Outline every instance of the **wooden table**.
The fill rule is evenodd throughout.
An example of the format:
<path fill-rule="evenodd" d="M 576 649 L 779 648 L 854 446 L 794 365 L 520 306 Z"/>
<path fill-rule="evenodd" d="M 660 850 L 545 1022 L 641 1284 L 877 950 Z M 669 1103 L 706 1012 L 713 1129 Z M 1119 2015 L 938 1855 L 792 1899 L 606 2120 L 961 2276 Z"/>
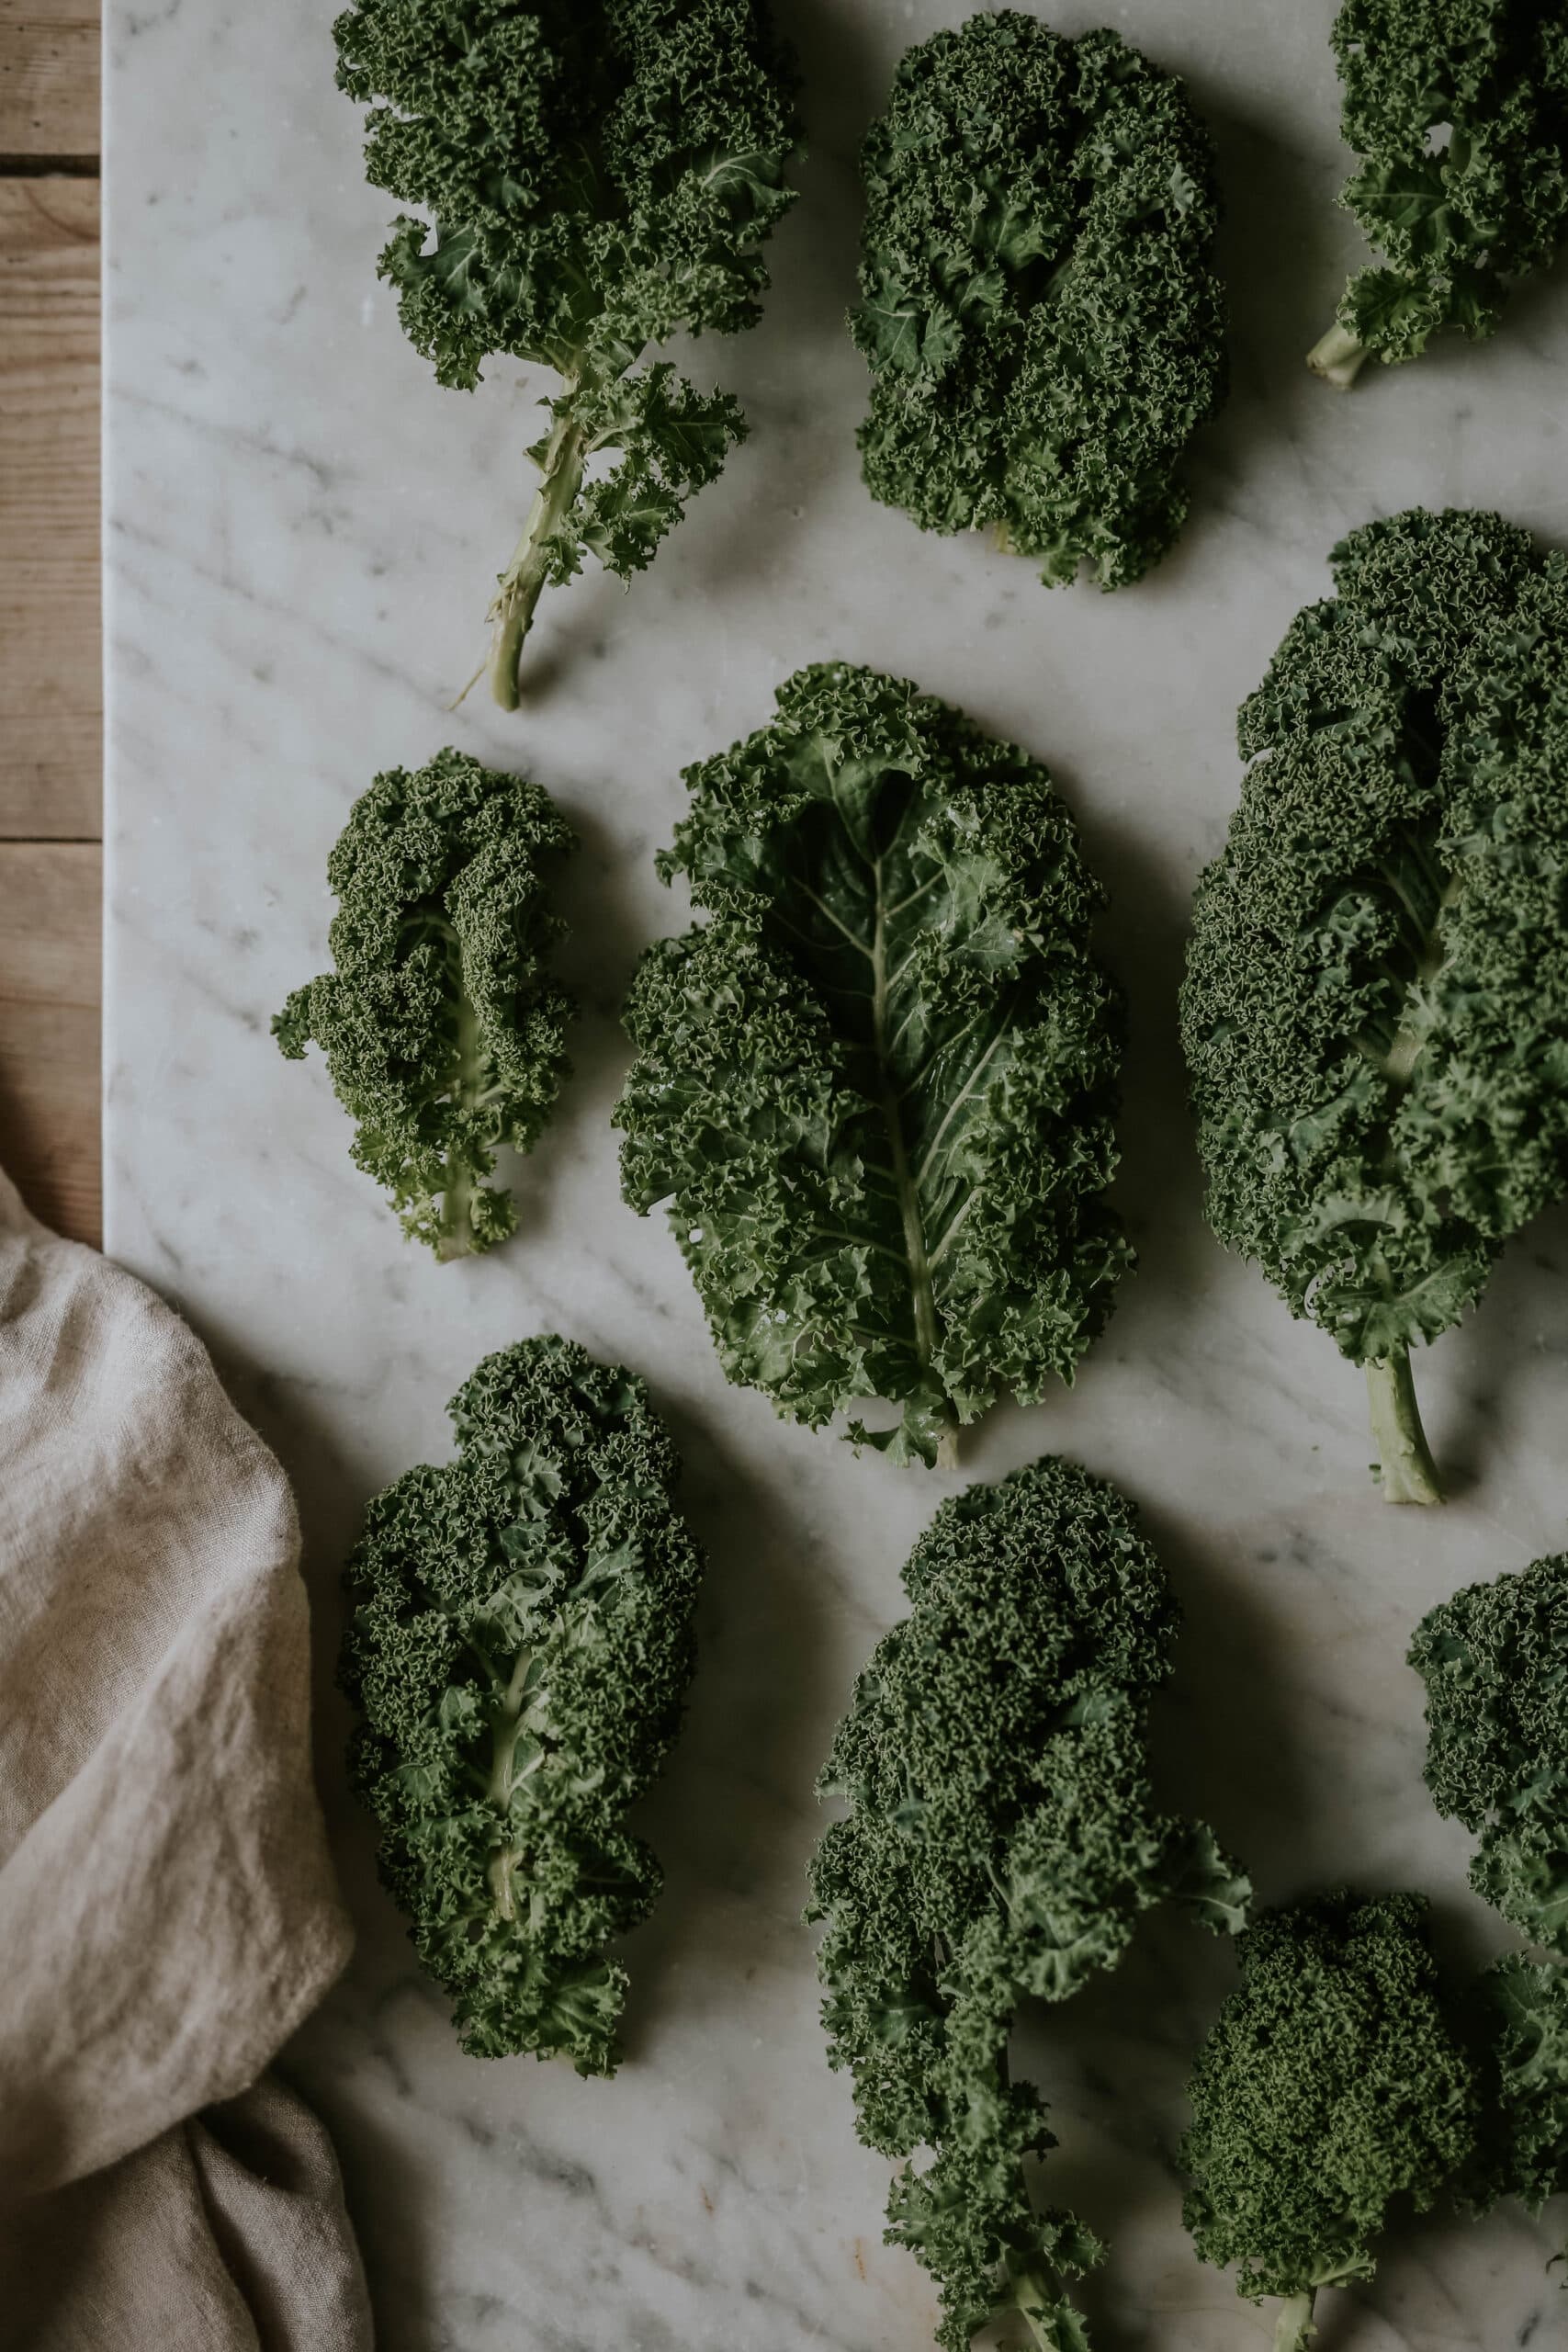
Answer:
<path fill-rule="evenodd" d="M 99 912 L 101 890 L 101 696 L 98 514 L 98 274 L 99 29 L 96 0 L 0 0 L 0 1159 L 36 1211 L 62 1231 L 92 1242 L 99 1238 Z"/>

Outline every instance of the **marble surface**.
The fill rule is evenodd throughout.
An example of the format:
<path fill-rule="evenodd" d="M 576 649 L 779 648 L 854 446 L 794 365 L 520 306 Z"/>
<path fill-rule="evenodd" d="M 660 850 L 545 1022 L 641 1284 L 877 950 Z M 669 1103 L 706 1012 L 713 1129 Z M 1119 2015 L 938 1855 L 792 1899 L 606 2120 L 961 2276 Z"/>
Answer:
<path fill-rule="evenodd" d="M 1414 501 L 1492 503 L 1553 539 L 1567 528 L 1559 416 L 1568 333 L 1564 274 L 1525 293 L 1492 346 L 1450 348 L 1338 400 L 1302 368 L 1358 239 L 1330 201 L 1344 170 L 1326 33 L 1333 0 L 1060 1 L 1052 20 L 1071 32 L 1108 18 L 1190 78 L 1223 155 L 1236 390 L 1193 458 L 1194 514 L 1179 551 L 1136 590 L 1051 592 L 983 542 L 929 538 L 863 495 L 852 441 L 864 379 L 841 325 L 855 262 L 854 148 L 901 47 L 949 16 L 937 0 L 779 0 L 803 56 L 812 145 L 761 329 L 700 355 L 744 399 L 754 434 L 630 593 L 597 573 L 547 599 L 535 641 L 536 695 L 518 719 L 449 699 L 479 655 L 487 584 L 513 543 L 538 386 L 504 363 L 473 399 L 437 389 L 373 275 L 389 202 L 361 183 L 355 111 L 333 91 L 328 5 L 110 0 L 107 145 L 107 544 L 109 569 L 108 1248 L 187 1312 L 299 1485 L 319 1628 L 321 1776 L 361 1939 L 354 1968 L 288 2057 L 338 2135 L 387 2352 L 919 2352 L 932 2319 L 924 2274 L 879 2241 L 886 2166 L 855 2144 L 847 2084 L 824 2067 L 801 1873 L 818 1826 L 810 1782 L 857 1666 L 899 1605 L 898 1562 L 948 1485 L 777 1423 L 764 1399 L 726 1388 L 669 1234 L 620 1205 L 607 1115 L 626 1060 L 615 1007 L 639 945 L 685 918 L 650 868 L 682 804 L 678 769 L 761 720 L 774 684 L 802 662 L 840 654 L 911 674 L 1050 761 L 1114 896 L 1102 940 L 1134 1008 L 1121 1194 L 1143 1264 L 1070 1396 L 993 1418 L 969 1449 L 969 1476 L 1062 1449 L 1122 1479 L 1143 1503 L 1189 1623 L 1158 1736 L 1170 1798 L 1209 1813 L 1271 1899 L 1337 1875 L 1430 1888 L 1447 1950 L 1469 1960 L 1492 1939 L 1463 1879 L 1466 1843 L 1425 1801 L 1408 1629 L 1436 1597 L 1560 1544 L 1568 1493 L 1568 1218 L 1551 1217 L 1510 1250 L 1479 1314 L 1418 1364 L 1430 1432 L 1458 1492 L 1440 1516 L 1389 1511 L 1371 1486 L 1360 1379 L 1206 1235 L 1176 1054 L 1173 1003 L 1188 896 L 1236 797 L 1232 718 L 1344 527 Z M 446 1453 L 445 1401 L 484 1350 L 550 1328 L 646 1372 L 687 1454 L 689 1513 L 712 1555 L 690 1725 L 644 1823 L 669 1866 L 667 1898 L 632 1944 L 628 2063 L 611 2086 L 533 2063 L 466 2060 L 374 1880 L 369 1829 L 343 1788 L 336 1569 L 365 1494 L 411 1461 Z M 286 1066 L 268 1039 L 269 1014 L 324 958 L 324 854 L 368 777 L 450 741 L 531 772 L 558 797 L 587 844 L 568 886 L 579 1074 L 525 1179 L 520 1237 L 489 1261 L 445 1269 L 407 1247 L 347 1146 L 321 1062 Z M 1241 2352 L 1267 2342 L 1267 2321 L 1190 2255 L 1172 2165 L 1188 2054 L 1234 1974 L 1225 1948 L 1156 1920 L 1117 1975 L 1028 2030 L 1062 2142 L 1050 2190 L 1115 2242 L 1112 2264 L 1084 2292 L 1100 2352 Z M 1402 2226 L 1372 2286 L 1336 2299 L 1323 2352 L 1568 2344 L 1568 2305 L 1542 2266 L 1554 2237 L 1508 2209 L 1481 2226 Z"/>

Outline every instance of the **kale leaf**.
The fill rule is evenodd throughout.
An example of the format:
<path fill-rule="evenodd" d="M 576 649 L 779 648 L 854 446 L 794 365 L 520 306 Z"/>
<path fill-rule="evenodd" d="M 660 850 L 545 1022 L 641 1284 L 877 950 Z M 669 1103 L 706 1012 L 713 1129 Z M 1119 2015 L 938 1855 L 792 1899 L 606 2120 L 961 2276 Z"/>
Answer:
<path fill-rule="evenodd" d="M 938 533 L 993 526 L 1000 545 L 1040 561 L 1046 583 L 1069 582 L 1085 564 L 1104 590 L 1139 579 L 1174 543 L 1189 509 L 1179 465 L 1193 432 L 1219 411 L 1227 390 L 1224 293 L 1212 261 L 1219 209 L 1211 144 L 1181 84 L 1107 29 L 1064 40 L 1035 18 L 1006 9 L 939 32 L 905 54 L 886 111 L 868 134 L 862 155 L 867 198 L 853 337 L 873 369 L 871 406 L 858 435 L 870 492 Z"/>
<path fill-rule="evenodd" d="M 714 480 L 746 425 L 738 403 L 725 392 L 702 393 L 665 362 L 637 369 L 639 355 L 680 330 L 732 333 L 754 323 L 767 279 L 761 247 L 792 199 L 782 172 L 796 139 L 792 74 L 756 0 L 368 0 L 336 19 L 339 87 L 368 102 L 365 164 L 369 182 L 430 217 L 399 216 L 378 269 L 397 288 L 403 329 L 444 384 L 472 390 L 488 356 L 502 353 L 552 368 L 563 380 L 545 435 L 529 454 L 540 469 L 539 488 L 491 608 L 491 689 L 504 708 L 518 705 L 518 663 L 542 587 L 570 580 L 590 552 L 624 578 L 647 565 L 691 493 Z"/>
<path fill-rule="evenodd" d="M 660 871 L 684 874 L 708 922 L 645 953 L 624 1016 L 638 1054 L 617 1108 L 625 1197 L 642 1214 L 664 1202 L 729 1377 L 771 1394 L 781 1414 L 816 1427 L 863 1399 L 886 1398 L 904 1408 L 896 1430 L 849 1425 L 853 1440 L 929 1462 L 999 1396 L 1034 1402 L 1053 1377 L 1069 1381 L 1132 1255 L 1103 1197 L 1113 1170 L 1121 1001 L 1087 945 L 1100 896 L 1044 767 L 908 684 L 840 663 L 804 670 L 779 690 L 777 718 L 728 752 L 686 771 L 694 805 Z"/>
<path fill-rule="evenodd" d="M 483 1185 L 502 1145 L 526 1153 L 543 1132 L 570 1067 L 563 1040 L 574 1002 L 547 972 L 547 956 L 566 927 L 547 908 L 548 865 L 576 841 L 542 788 L 447 748 L 418 772 L 385 771 L 355 805 L 328 861 L 328 879 L 341 904 L 328 934 L 336 968 L 294 991 L 271 1026 L 284 1055 L 299 1060 L 312 1041 L 324 1050 L 334 1092 L 357 1123 L 352 1159 L 389 1191 L 407 1235 L 428 1244 L 443 1261 L 490 1249 L 514 1230 L 516 1212 L 510 1192 Z"/>
<path fill-rule="evenodd" d="M 1331 35 L 1344 92 L 1342 136 L 1362 160 L 1340 198 L 1384 259 L 1351 277 L 1330 330 L 1309 355 L 1309 364 L 1338 390 L 1348 389 L 1370 355 L 1392 365 L 1420 355 L 1435 333 L 1450 326 L 1477 341 L 1495 331 L 1512 285 L 1551 263 L 1568 225 L 1568 8 L 1562 0 L 1344 0 Z"/>
<path fill-rule="evenodd" d="M 1020 2312 L 1046 2352 L 1081 2352 L 1088 2336 L 1065 2287 L 1101 2257 L 1096 2238 L 1065 2211 L 1035 2207 L 1026 2165 L 1055 2145 L 1037 2091 L 1009 2077 L 1008 2045 L 1015 2009 L 1026 1996 L 1058 2003 L 1121 1958 L 1145 1909 L 1171 1899 L 1213 1930 L 1233 1930 L 1244 1917 L 1250 1889 L 1206 1826 L 1157 1812 L 1149 1785 L 1144 1724 L 1150 1694 L 1167 1679 L 1179 1611 L 1128 1499 L 1075 1464 L 1047 1457 L 995 1486 L 976 1486 L 942 1505 L 903 1570 L 912 1612 L 884 1637 L 859 1680 L 818 1783 L 821 1793 L 846 1795 L 850 1813 L 826 1828 L 811 1866 L 811 1917 L 828 1922 L 819 1957 L 830 2065 L 852 2069 L 860 2137 L 872 2149 L 906 2159 L 931 2149 L 924 2169 L 907 2163 L 889 2198 L 887 2240 L 915 2250 L 941 2287 L 946 2352 L 962 2352 L 978 2328 Z"/>
<path fill-rule="evenodd" d="M 479 2056 L 567 2053 L 582 2075 L 612 2073 L 627 1973 L 604 1947 L 647 1917 L 662 1883 L 658 1860 L 623 1818 L 661 1770 L 680 1723 L 694 1663 L 692 1621 L 702 1560 L 671 1498 L 679 1463 L 640 1379 L 547 1336 L 487 1356 L 450 1404 L 459 1451 L 448 1466 L 413 1468 L 371 1501 L 345 1577 L 358 1599 L 344 1640 L 340 1681 L 363 1718 L 349 1756 L 352 1782 L 381 1825 L 380 1876 L 404 1914 L 422 1964 L 450 1996 L 463 2048 Z"/>
<path fill-rule="evenodd" d="M 1296 1315 L 1313 1318 L 1368 1374 L 1385 1497 L 1404 1502 L 1441 1498 L 1416 1405 L 1407 1351 L 1454 1325 L 1479 1295 L 1506 1240 L 1562 1191 L 1568 1168 L 1568 939 L 1560 914 L 1568 872 L 1568 563 L 1491 514 L 1412 511 L 1353 532 L 1333 553 L 1337 598 L 1305 608 L 1289 628 L 1261 688 L 1241 707 L 1239 746 L 1250 763 L 1224 853 L 1199 880 L 1181 1020 L 1213 1229 L 1222 1241 L 1260 1263 Z"/>
<path fill-rule="evenodd" d="M 1183 2212 L 1201 2258 L 1220 2267 L 1238 2265 L 1237 2291 L 1249 2298 L 1283 2297 L 1276 2352 L 1300 2352 L 1310 2342 L 1318 2290 L 1373 2277 L 1378 2240 L 1393 2200 L 1404 2196 L 1423 2211 L 1474 2158 L 1479 2098 L 1474 2074 L 1446 2017 L 1428 1940 L 1427 1900 L 1412 1894 L 1363 1899 L 1340 1889 L 1261 1917 L 1235 1940 L 1243 1984 L 1227 2000 L 1196 2062 L 1190 2090 L 1193 2120 L 1178 2156 L 1193 2181 Z"/>
<path fill-rule="evenodd" d="M 1427 1740 L 1425 1779 L 1439 1814 L 1458 1819 L 1482 1840 L 1470 1876 L 1476 1892 L 1534 1940 L 1568 1958 L 1568 1554 L 1540 1558 L 1522 1570 L 1471 1586 L 1427 1612 L 1414 1635 L 1408 1659 L 1426 1684 Z"/>
<path fill-rule="evenodd" d="M 1473 1988 L 1471 2015 L 1483 2052 L 1489 2110 L 1481 2170 L 1468 2199 L 1478 2211 L 1486 2211 L 1506 2196 L 1515 2196 L 1532 2216 L 1539 2216 L 1550 2198 L 1568 2188 L 1568 1969 L 1558 1960 L 1539 1963 L 1514 1953 L 1483 1971 Z"/>
<path fill-rule="evenodd" d="M 1483 1972 L 1471 1989 L 1466 2017 L 1486 2091 L 1483 2143 L 1464 2194 L 1478 2211 L 1515 2195 L 1533 2216 L 1568 2182 L 1568 1555 L 1556 1555 L 1465 1589 L 1427 1612 L 1414 1634 L 1408 1660 L 1425 1682 L 1427 1744 L 1425 1777 L 1438 1810 L 1480 1836 L 1470 1874 L 1475 1892 L 1554 1957 L 1544 1963 L 1511 1954 Z"/>

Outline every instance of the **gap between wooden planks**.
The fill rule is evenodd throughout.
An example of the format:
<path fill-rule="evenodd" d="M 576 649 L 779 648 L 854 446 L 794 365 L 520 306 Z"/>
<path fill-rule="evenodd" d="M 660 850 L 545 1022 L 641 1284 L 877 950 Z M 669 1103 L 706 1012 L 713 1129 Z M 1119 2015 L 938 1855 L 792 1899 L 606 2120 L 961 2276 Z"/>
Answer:
<path fill-rule="evenodd" d="M 98 24 L 93 0 L 0 0 L 0 1159 L 37 1213 L 76 1238 L 100 1237 L 99 1008 L 101 854 L 101 711 L 98 609 Z"/>

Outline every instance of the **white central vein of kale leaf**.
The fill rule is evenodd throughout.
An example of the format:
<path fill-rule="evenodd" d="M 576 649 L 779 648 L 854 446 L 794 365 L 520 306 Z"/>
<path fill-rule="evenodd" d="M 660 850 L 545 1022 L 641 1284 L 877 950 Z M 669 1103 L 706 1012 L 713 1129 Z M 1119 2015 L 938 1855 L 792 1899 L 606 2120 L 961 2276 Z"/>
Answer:
<path fill-rule="evenodd" d="M 832 1007 L 840 1034 L 852 1046 L 847 1074 L 877 1119 L 883 1151 L 861 1148 L 866 1188 L 867 1229 L 853 1238 L 905 1261 L 909 1277 L 913 1343 L 922 1367 L 933 1362 L 941 1340 L 939 1269 L 977 1193 L 953 1170 L 964 1113 L 983 1072 L 1003 1057 L 1016 993 L 1011 989 L 946 1027 L 936 1018 L 919 983 L 923 945 L 939 931 L 954 945 L 966 944 L 946 869 L 919 846 L 919 824 L 930 797 L 912 778 L 894 772 L 866 775 L 820 747 L 830 797 L 807 805 L 774 869 L 782 887 L 763 919 L 763 931 L 776 931 L 803 975 Z"/>

